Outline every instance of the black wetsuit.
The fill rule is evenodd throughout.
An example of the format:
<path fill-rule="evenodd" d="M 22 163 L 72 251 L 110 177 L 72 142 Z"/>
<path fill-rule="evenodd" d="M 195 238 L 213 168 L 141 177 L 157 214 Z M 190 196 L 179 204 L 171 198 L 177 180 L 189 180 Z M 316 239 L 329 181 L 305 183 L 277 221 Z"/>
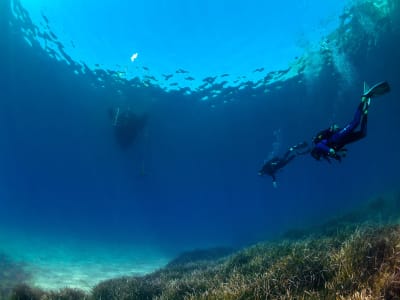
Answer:
<path fill-rule="evenodd" d="M 260 177 L 261 176 L 266 174 L 271 176 L 274 183 L 275 181 L 276 183 L 276 177 L 275 175 L 278 170 L 282 168 L 295 158 L 296 154 L 292 151 L 289 149 L 282 158 L 277 157 L 277 156 L 273 158 L 266 162 L 265 163 L 262 168 L 259 172 Z"/>
<path fill-rule="evenodd" d="M 263 167 L 261 169 L 258 174 L 261 176 L 266 175 L 266 174 L 272 177 L 273 183 L 276 184 L 276 172 L 281 169 L 294 159 L 297 155 L 301 155 L 309 153 L 310 151 L 311 150 L 307 149 L 301 152 L 296 151 L 298 150 L 298 149 L 307 147 L 307 143 L 303 142 L 289 148 L 286 152 L 283 157 L 280 157 L 276 156 L 264 163 Z"/>

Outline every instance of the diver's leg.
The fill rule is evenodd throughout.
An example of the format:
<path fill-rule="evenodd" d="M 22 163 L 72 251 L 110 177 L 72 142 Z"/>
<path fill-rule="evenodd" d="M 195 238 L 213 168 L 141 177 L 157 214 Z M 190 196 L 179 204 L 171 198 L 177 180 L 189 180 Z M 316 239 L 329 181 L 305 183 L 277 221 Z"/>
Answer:
<path fill-rule="evenodd" d="M 361 126 L 360 130 L 355 132 L 351 132 L 342 139 L 341 142 L 342 147 L 347 144 L 352 143 L 366 137 L 367 133 L 367 124 L 368 118 L 367 114 L 364 114 L 361 121 Z"/>
<path fill-rule="evenodd" d="M 330 142 L 334 144 L 345 144 L 344 142 L 347 138 L 354 130 L 360 123 L 361 118 L 364 114 L 363 112 L 364 104 L 362 101 L 357 108 L 356 112 L 352 121 L 345 127 L 336 133 L 330 138 Z"/>
<path fill-rule="evenodd" d="M 361 122 L 361 130 L 360 130 L 364 136 L 364 138 L 367 134 L 367 129 L 368 115 L 366 114 L 364 114 Z"/>

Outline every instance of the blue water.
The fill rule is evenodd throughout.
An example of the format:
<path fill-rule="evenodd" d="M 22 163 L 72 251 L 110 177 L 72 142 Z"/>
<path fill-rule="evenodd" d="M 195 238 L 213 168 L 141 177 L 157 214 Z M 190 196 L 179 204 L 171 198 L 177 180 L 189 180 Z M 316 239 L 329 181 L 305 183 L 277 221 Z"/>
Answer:
<path fill-rule="evenodd" d="M 197 79 L 231 72 L 251 76 L 254 68 L 265 67 L 261 77 L 284 67 L 271 68 L 267 58 L 293 45 L 288 42 L 268 49 L 267 41 L 274 36 L 260 29 L 264 24 L 253 24 L 254 32 L 241 26 L 248 20 L 263 23 L 262 11 L 282 23 L 282 32 L 274 31 L 275 36 L 285 35 L 288 20 L 277 12 L 285 8 L 279 7 L 270 12 L 264 1 L 254 1 L 254 7 L 241 9 L 238 2 L 226 11 L 226 25 L 222 8 L 210 1 L 187 7 L 176 7 L 167 24 L 174 27 L 193 22 L 198 26 L 205 11 L 211 11 L 209 30 L 223 22 L 227 42 L 220 38 L 214 56 L 214 48 L 203 44 L 207 36 L 202 31 L 196 44 L 186 40 L 193 32 L 174 28 L 175 35 L 165 35 L 161 42 L 168 50 L 174 45 L 175 59 L 161 62 L 157 41 L 147 44 L 141 40 L 153 36 L 166 20 L 166 3 L 153 9 L 161 23 L 142 27 L 136 42 L 134 33 L 126 45 L 126 58 L 138 50 L 138 68 L 148 65 L 150 69 L 131 81 L 126 75 L 101 71 L 104 59 L 104 70 L 119 70 L 110 68 L 124 55 L 97 44 L 91 49 L 79 42 L 85 38 L 83 29 L 75 38 L 83 51 L 74 50 L 79 57 L 62 55 L 56 60 L 44 45 L 46 39 L 38 35 L 58 20 L 51 18 L 48 26 L 31 23 L 17 2 L 13 0 L 14 12 L 10 12 L 7 0 L 1 3 L 0 74 L 0 228 L 17 233 L 13 236 L 40 236 L 59 243 L 70 240 L 96 244 L 152 249 L 162 257 L 171 257 L 186 249 L 224 245 L 238 247 L 276 236 L 290 228 L 318 223 L 329 217 L 357 206 L 376 195 L 398 187 L 400 166 L 398 132 L 400 128 L 398 93 L 400 62 L 395 40 L 382 39 L 361 58 L 357 49 L 342 49 L 328 45 L 336 53 L 334 65 L 323 64 L 311 48 L 287 52 L 286 66 L 297 62 L 299 56 L 308 58 L 304 72 L 282 75 L 268 84 L 243 80 L 237 83 L 229 76 L 225 85 L 199 87 L 180 78 L 176 91 L 165 91 L 162 83 L 139 76 L 153 75 L 162 82 L 162 73 L 174 73 L 178 68 L 188 69 Z M 318 162 L 308 156 L 298 158 L 278 174 L 278 188 L 273 188 L 270 178 L 259 178 L 256 173 L 272 152 L 283 154 L 289 146 L 304 140 L 310 141 L 314 134 L 334 122 L 343 125 L 350 121 L 360 98 L 364 80 L 372 84 L 387 79 L 392 87 L 391 93 L 372 102 L 367 138 L 348 147 L 348 156 L 340 163 Z M 121 149 L 116 142 L 108 109 L 117 106 L 123 108 L 131 107 L 136 113 L 148 115 L 148 121 L 129 149 Z M 106 1 L 100 7 L 92 5 L 93 15 L 76 14 L 77 26 L 107 18 L 104 14 L 107 5 Z M 107 22 L 101 22 L 102 27 L 95 36 L 110 40 L 116 35 L 116 50 L 123 41 Z M 224 69 L 234 57 L 230 43 L 245 43 L 245 52 L 238 65 Z M 337 13 L 338 6 L 323 12 L 306 1 L 302 1 L 310 15 Z M 311 27 L 297 14 L 293 21 L 306 31 Z M 50 16 L 55 8 L 43 1 L 41 9 Z M 47 39 L 48 44 L 65 45 L 71 40 Z M 65 7 L 70 23 L 74 12 L 72 2 Z M 320 47 L 321 36 L 313 34 L 310 43 Z M 208 50 L 207 62 L 193 59 Z M 139 43 L 148 55 L 142 63 Z M 90 69 L 80 67 L 86 54 Z M 25 244 L 18 251 L 30 253 Z M 136 9 L 151 10 L 143 4 Z M 79 30 L 72 26 L 69 36 Z M 93 60 L 101 65 L 93 68 Z M 228 53 L 226 62 L 220 61 Z M 89 42 L 95 37 L 87 36 Z M 186 51 L 186 56 L 177 50 Z"/>

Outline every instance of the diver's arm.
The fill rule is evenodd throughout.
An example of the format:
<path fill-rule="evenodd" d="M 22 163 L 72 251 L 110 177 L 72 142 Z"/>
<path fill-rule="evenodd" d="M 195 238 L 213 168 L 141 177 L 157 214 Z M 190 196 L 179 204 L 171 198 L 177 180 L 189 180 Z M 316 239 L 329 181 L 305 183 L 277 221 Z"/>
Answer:
<path fill-rule="evenodd" d="M 276 178 L 275 174 L 271 174 L 273 186 L 275 187 L 276 185 Z"/>
<path fill-rule="evenodd" d="M 334 150 L 325 144 L 321 142 L 319 143 L 317 143 L 312 150 L 311 153 L 312 156 L 319 161 L 321 158 L 321 157 L 328 161 L 330 163 L 331 163 L 330 158 L 331 154 L 331 149 Z"/>
<path fill-rule="evenodd" d="M 322 156 L 327 156 L 331 155 L 333 148 L 331 148 L 324 143 L 320 142 L 316 144 L 315 147 L 318 153 Z"/>
<path fill-rule="evenodd" d="M 305 142 L 304 142 L 301 144 L 305 146 L 301 147 L 304 148 L 302 151 L 298 149 L 296 151 L 296 155 L 301 155 L 310 154 L 308 153 L 312 152 L 312 147 L 308 146 L 309 145 Z"/>
<path fill-rule="evenodd" d="M 307 150 L 300 152 L 297 153 L 297 155 L 304 155 L 309 154 L 312 150 L 312 148 L 308 148 Z"/>

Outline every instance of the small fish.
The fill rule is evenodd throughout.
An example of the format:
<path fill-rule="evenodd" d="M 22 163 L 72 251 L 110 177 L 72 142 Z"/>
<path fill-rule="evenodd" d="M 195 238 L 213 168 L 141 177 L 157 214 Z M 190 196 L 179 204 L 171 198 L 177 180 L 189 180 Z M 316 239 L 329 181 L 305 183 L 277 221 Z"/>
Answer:
<path fill-rule="evenodd" d="M 225 73 L 220 76 L 221 78 L 229 76 L 229 74 Z"/>
<path fill-rule="evenodd" d="M 181 69 L 179 69 L 175 72 L 179 74 L 180 72 L 181 74 L 190 73 L 188 71 Z"/>
<path fill-rule="evenodd" d="M 202 80 L 203 82 L 207 82 L 211 84 L 217 79 L 217 76 L 213 77 L 207 77 Z"/>
<path fill-rule="evenodd" d="M 46 23 L 47 25 L 49 22 L 48 18 L 44 15 L 42 13 L 42 16 L 44 20 Z"/>
<path fill-rule="evenodd" d="M 170 79 L 172 76 L 173 78 L 173 74 L 166 74 L 168 75 L 163 74 L 162 75 L 166 81 Z"/>
<path fill-rule="evenodd" d="M 49 33 L 51 37 L 55 40 L 58 40 L 58 38 L 54 33 L 50 31 Z"/>
<path fill-rule="evenodd" d="M 147 71 L 149 71 L 149 68 L 145 66 L 142 67 L 142 68 Z"/>
<path fill-rule="evenodd" d="M 175 83 L 168 84 L 171 86 L 177 86 L 179 84 L 175 82 Z"/>
<path fill-rule="evenodd" d="M 253 73 L 258 72 L 263 72 L 264 70 L 263 66 L 262 68 L 258 68 L 254 70 L 253 69 Z"/>
<path fill-rule="evenodd" d="M 187 77 L 186 77 L 183 79 L 190 81 L 192 81 L 196 79 L 190 76 Z"/>
<path fill-rule="evenodd" d="M 147 75 L 145 76 L 144 77 L 144 78 L 149 80 L 158 81 L 154 76 L 151 76 Z"/>
<path fill-rule="evenodd" d="M 199 89 L 203 89 L 210 83 L 207 82 L 199 86 Z"/>

